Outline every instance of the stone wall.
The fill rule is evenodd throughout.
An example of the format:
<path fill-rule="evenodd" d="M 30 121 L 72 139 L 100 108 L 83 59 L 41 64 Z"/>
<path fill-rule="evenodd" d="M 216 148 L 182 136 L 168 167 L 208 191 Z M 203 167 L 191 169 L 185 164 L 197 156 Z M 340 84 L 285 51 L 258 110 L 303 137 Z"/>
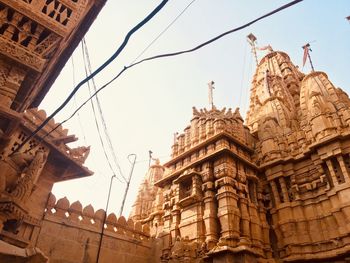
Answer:
<path fill-rule="evenodd" d="M 101 209 L 95 212 L 93 207 L 89 205 L 83 208 L 79 201 L 70 204 L 67 198 L 60 199 L 56 202 L 55 197 L 51 194 L 38 240 L 37 245 L 50 259 L 50 263 L 66 263 L 97 262 L 97 256 L 98 248 L 101 238 L 102 225 L 105 215 L 105 211 Z M 118 218 L 112 213 L 106 217 L 106 221 L 104 228 L 99 262 L 127 262 L 137 263 L 156 262 L 152 257 L 153 253 L 152 248 L 152 240 L 149 234 L 149 230 L 146 225 L 142 227 L 140 223 L 135 223 L 131 220 L 127 220 L 122 216 Z"/>

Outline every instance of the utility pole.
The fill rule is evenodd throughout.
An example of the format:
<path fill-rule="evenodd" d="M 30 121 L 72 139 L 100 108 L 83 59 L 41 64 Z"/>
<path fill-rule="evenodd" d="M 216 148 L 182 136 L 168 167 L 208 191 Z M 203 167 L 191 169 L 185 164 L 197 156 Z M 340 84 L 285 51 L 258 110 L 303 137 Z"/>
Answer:
<path fill-rule="evenodd" d="M 107 213 L 109 205 L 111 191 L 112 187 L 113 179 L 116 178 L 116 175 L 113 175 L 111 178 L 109 186 L 109 189 L 107 198 L 106 207 L 102 223 L 102 228 L 100 233 L 100 237 L 98 249 L 97 254 L 97 258 L 96 262 L 98 263 L 99 262 L 101 249 L 102 243 L 104 232 L 106 219 L 107 217 Z"/>
<path fill-rule="evenodd" d="M 153 152 L 150 150 L 149 151 L 149 168 L 150 166 L 152 158 L 153 160 L 152 156 Z"/>
<path fill-rule="evenodd" d="M 133 173 L 134 168 L 136 161 L 137 155 L 135 154 L 129 154 L 128 157 L 127 157 L 131 165 L 131 169 L 129 175 L 129 176 L 126 183 L 126 188 L 124 194 L 120 211 L 119 216 L 121 216 L 123 211 L 124 206 L 126 199 L 130 184 Z M 131 157 L 133 157 L 133 160 L 130 160 Z"/>

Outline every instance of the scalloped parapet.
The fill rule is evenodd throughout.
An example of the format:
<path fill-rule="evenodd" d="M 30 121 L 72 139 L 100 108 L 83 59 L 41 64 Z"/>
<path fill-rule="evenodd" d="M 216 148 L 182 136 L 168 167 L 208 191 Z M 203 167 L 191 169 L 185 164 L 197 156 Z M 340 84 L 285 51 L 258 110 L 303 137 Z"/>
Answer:
<path fill-rule="evenodd" d="M 117 217 L 115 213 L 111 213 L 105 218 L 105 212 L 102 208 L 96 211 L 91 204 L 83 207 L 79 201 L 76 201 L 70 204 L 69 200 L 65 197 L 61 198 L 56 201 L 55 195 L 51 193 L 46 211 L 45 220 L 55 222 L 64 225 L 68 225 L 71 227 L 75 227 L 79 229 L 84 229 L 96 232 L 100 232 L 101 230 L 103 221 L 105 220 L 104 225 L 105 230 L 104 231 L 105 235 L 116 237 L 124 236 L 125 238 L 129 238 L 140 241 L 149 240 L 150 236 L 149 228 L 145 228 L 145 226 L 141 226 L 140 222 L 134 222 L 130 217 L 127 221 L 124 216 Z"/>

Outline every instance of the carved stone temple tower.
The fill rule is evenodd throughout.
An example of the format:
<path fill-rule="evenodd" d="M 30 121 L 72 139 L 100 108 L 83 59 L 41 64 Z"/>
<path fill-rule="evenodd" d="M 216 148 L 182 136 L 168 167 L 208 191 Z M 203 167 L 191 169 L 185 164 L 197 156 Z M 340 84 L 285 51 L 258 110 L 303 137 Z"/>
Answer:
<path fill-rule="evenodd" d="M 324 72 L 315 72 L 305 75 L 295 67 L 285 52 L 270 52 L 259 63 L 252 81 L 250 104 L 245 126 L 238 110 L 212 108 L 211 110 L 193 108 L 193 115 L 190 125 L 177 137 L 172 149 L 172 159 L 162 166 L 158 163 L 151 167 L 141 187 L 130 217 L 149 227 L 151 235 L 155 238 L 155 260 L 163 262 L 313 262 L 349 262 L 350 255 L 350 101 L 346 93 L 332 84 Z"/>

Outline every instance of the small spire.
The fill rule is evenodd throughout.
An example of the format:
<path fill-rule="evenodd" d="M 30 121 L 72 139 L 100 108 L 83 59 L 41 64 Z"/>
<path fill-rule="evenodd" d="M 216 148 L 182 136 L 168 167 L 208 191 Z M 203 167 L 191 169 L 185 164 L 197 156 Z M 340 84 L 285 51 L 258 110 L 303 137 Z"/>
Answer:
<path fill-rule="evenodd" d="M 213 89 L 215 89 L 214 85 L 215 83 L 214 81 L 210 81 L 208 84 L 208 90 L 209 104 L 211 107 L 211 109 L 214 109 L 213 96 Z"/>
<path fill-rule="evenodd" d="M 173 143 L 176 144 L 177 142 L 177 138 L 179 133 L 177 132 L 176 131 L 173 135 Z"/>

